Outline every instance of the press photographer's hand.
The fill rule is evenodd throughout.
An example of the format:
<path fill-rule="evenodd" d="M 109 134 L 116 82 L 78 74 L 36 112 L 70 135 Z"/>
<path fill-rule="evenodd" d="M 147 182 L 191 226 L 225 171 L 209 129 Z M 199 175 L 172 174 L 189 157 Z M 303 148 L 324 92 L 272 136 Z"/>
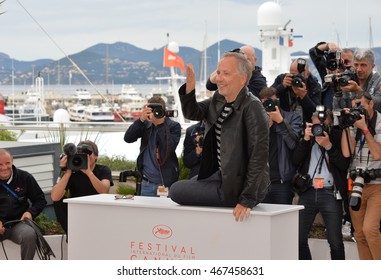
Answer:
<path fill-rule="evenodd" d="M 61 167 L 59 168 L 66 168 L 67 164 L 67 155 L 63 155 L 60 160 L 59 166 Z"/>
<path fill-rule="evenodd" d="M 362 91 L 362 88 L 355 82 L 357 81 L 349 80 L 348 83 L 349 84 L 345 86 L 341 86 L 341 88 L 343 91 L 350 92 L 358 92 Z"/>
<path fill-rule="evenodd" d="M 328 133 L 325 130 L 324 132 L 323 131 L 324 135 L 325 136 L 317 136 L 315 137 L 315 141 L 322 147 L 324 148 L 329 146 L 333 144 L 330 141 Z"/>
<path fill-rule="evenodd" d="M 140 115 L 140 120 L 143 122 L 147 120 L 148 121 L 150 121 L 152 114 L 152 108 L 147 106 L 149 105 L 147 104 L 146 103 L 143 107 L 141 117 Z"/>
<path fill-rule="evenodd" d="M 267 112 L 269 116 L 272 121 L 278 123 L 278 124 L 283 122 L 283 118 L 281 114 L 278 106 L 275 106 L 275 111 Z"/>
<path fill-rule="evenodd" d="M 287 88 L 292 86 L 292 74 L 288 73 L 287 73 L 284 77 L 282 84 L 284 88 Z"/>
<path fill-rule="evenodd" d="M 354 122 L 353 126 L 358 128 L 362 130 L 367 130 L 368 128 L 367 123 L 366 125 L 366 120 L 365 115 L 360 114 L 361 118 L 362 119 L 355 121 L 357 122 Z"/>
<path fill-rule="evenodd" d="M 306 126 L 304 135 L 304 139 L 305 141 L 309 141 L 313 135 L 312 130 L 312 123 L 306 123 Z"/>
<path fill-rule="evenodd" d="M 306 85 L 303 81 L 302 83 L 302 87 L 292 87 L 292 89 L 296 96 L 300 97 L 302 100 L 307 94 L 307 90 Z"/>

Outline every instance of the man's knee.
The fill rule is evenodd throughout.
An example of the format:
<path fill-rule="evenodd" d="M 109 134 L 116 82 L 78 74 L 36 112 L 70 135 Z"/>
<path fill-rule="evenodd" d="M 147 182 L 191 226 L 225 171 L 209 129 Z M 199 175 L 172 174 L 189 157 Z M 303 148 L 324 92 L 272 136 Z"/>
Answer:
<path fill-rule="evenodd" d="M 21 243 L 36 243 L 37 237 L 36 233 L 33 228 L 28 226 L 29 227 L 25 227 L 22 232 L 20 238 L 21 236 Z"/>

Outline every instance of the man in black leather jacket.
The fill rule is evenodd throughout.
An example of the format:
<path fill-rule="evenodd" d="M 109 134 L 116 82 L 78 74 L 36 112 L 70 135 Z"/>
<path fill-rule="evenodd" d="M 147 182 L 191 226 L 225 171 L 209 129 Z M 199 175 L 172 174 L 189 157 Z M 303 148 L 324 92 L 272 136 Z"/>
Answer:
<path fill-rule="evenodd" d="M 185 118 L 193 120 L 205 120 L 205 130 L 204 143 L 200 169 L 198 178 L 176 182 L 171 187 L 169 195 L 172 200 L 183 205 L 213 206 L 222 207 L 234 207 L 233 213 L 236 221 L 242 221 L 250 215 L 251 209 L 263 200 L 267 192 L 269 184 L 268 152 L 269 142 L 269 119 L 260 100 L 250 93 L 246 87 L 251 75 L 251 67 L 247 59 L 241 53 L 229 52 L 224 54 L 218 65 L 216 81 L 218 89 L 210 99 L 199 102 L 196 101 L 195 88 L 195 75 L 192 65 L 187 65 L 186 70 L 187 82 L 178 89 Z"/>
<path fill-rule="evenodd" d="M 232 51 L 240 52 L 250 61 L 252 68 L 252 75 L 249 81 L 247 86 L 250 92 L 254 94 L 257 97 L 259 97 L 259 93 L 262 89 L 266 87 L 267 85 L 266 77 L 261 73 L 262 69 L 258 66 L 256 64 L 257 59 L 255 53 L 255 49 L 250 46 L 243 46 L 239 48 Z M 217 90 L 217 86 L 215 82 L 216 74 L 215 70 L 210 76 L 207 82 L 206 87 L 209 91 L 213 91 Z"/>

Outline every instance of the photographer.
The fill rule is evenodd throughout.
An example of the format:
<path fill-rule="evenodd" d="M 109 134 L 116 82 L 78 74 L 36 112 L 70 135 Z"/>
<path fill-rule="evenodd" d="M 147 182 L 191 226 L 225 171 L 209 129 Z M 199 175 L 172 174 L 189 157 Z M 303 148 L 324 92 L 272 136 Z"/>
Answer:
<path fill-rule="evenodd" d="M 78 142 L 77 151 L 81 149 L 82 153 L 73 155 L 78 159 L 83 159 L 83 156 L 87 157 L 87 167 L 79 170 L 74 170 L 77 162 L 75 161 L 70 164 L 69 160 L 71 156 L 66 154 L 60 159 L 60 167 L 63 173 L 58 182 L 54 186 L 51 191 L 51 197 L 55 205 L 55 209 L 58 220 L 67 234 L 67 204 L 62 202 L 63 198 L 74 197 L 78 197 L 103 193 L 108 193 L 111 185 L 112 187 L 113 185 L 111 169 L 107 166 L 97 164 L 98 154 L 98 147 L 94 142 L 87 140 Z M 79 164 L 82 160 L 78 160 Z M 69 153 L 67 150 L 65 153 Z"/>
<path fill-rule="evenodd" d="M 380 231 L 381 209 L 381 176 L 373 174 L 372 170 L 380 171 L 381 165 L 381 114 L 374 109 L 374 101 L 368 92 L 362 92 L 361 96 L 358 96 L 354 103 L 360 102 L 360 108 L 355 103 L 356 109 L 346 109 L 343 111 L 344 125 L 344 131 L 342 135 L 342 150 L 345 157 L 352 158 L 349 175 L 355 182 L 353 188 L 350 199 L 350 210 L 351 218 L 360 259 L 369 260 L 381 260 L 381 235 Z M 346 120 L 353 120 L 350 124 Z"/>
<path fill-rule="evenodd" d="M 279 97 L 281 109 L 285 111 L 297 111 L 302 116 L 303 122 L 310 122 L 312 114 L 317 106 L 321 104 L 321 87 L 316 78 L 310 73 L 307 61 L 302 58 L 298 58 L 291 63 L 290 68 L 290 73 L 287 73 L 278 75 L 271 87 L 276 88 L 278 97 Z"/>
<path fill-rule="evenodd" d="M 264 199 L 263 203 L 288 204 L 292 204 L 294 194 L 291 188 L 291 181 L 295 174 L 296 169 L 292 162 L 292 154 L 298 142 L 302 129 L 302 120 L 299 114 L 292 112 L 286 112 L 279 108 L 276 96 L 276 90 L 272 87 L 261 89 L 259 96 L 270 118 L 270 124 L 269 161 L 271 185 L 269 191 Z"/>
<path fill-rule="evenodd" d="M 148 100 L 148 104 L 144 105 L 141 117 L 133 122 L 124 135 L 124 141 L 131 144 L 141 138 L 140 152 L 137 159 L 137 168 L 142 175 L 141 195 L 146 196 L 157 196 L 157 191 L 159 186 L 163 186 L 169 188 L 172 184 L 178 180 L 179 174 L 179 168 L 178 159 L 176 153 L 176 149 L 181 137 L 181 127 L 179 123 L 172 120 L 166 116 L 165 103 L 161 97 L 152 97 Z"/>
<path fill-rule="evenodd" d="M 205 127 L 204 121 L 201 121 L 191 126 L 186 129 L 186 135 L 184 140 L 184 144 L 183 162 L 184 166 L 190 169 L 188 176 L 189 179 L 197 175 L 198 175 L 202 153 Z"/>
<path fill-rule="evenodd" d="M 353 67 L 353 51 L 350 49 L 340 49 L 336 44 L 332 43 L 321 42 L 309 50 L 309 55 L 317 70 L 322 81 L 323 86 L 322 91 L 322 105 L 329 109 L 334 110 L 339 108 L 344 108 L 339 105 L 343 96 L 347 101 L 348 93 L 343 93 L 335 76 L 341 73 L 347 69 L 346 67 Z M 334 76 L 332 82 L 328 78 L 333 76 Z"/>
<path fill-rule="evenodd" d="M 299 167 L 299 172 L 294 181 L 294 186 L 299 195 L 298 205 L 304 205 L 304 209 L 299 212 L 299 259 L 312 259 L 308 243 L 309 233 L 318 212 L 320 212 L 324 221 L 327 232 L 327 237 L 331 252 L 331 259 L 337 260 L 341 259 L 345 259 L 345 254 L 341 227 L 343 215 L 342 204 L 342 199 L 346 199 L 346 188 L 347 184 L 346 175 L 349 163 L 349 159 L 344 157 L 341 150 L 341 136 L 342 130 L 332 127 L 333 115 L 329 109 L 325 110 L 324 106 L 317 106 L 317 112 L 313 113 L 312 123 L 307 123 L 304 134 L 294 152 L 293 159 L 293 163 Z"/>
<path fill-rule="evenodd" d="M 354 53 L 354 69 L 358 79 L 358 81 L 351 79 L 349 80 L 347 85 L 341 87 L 343 91 L 351 92 L 354 94 L 364 91 L 368 92 L 373 99 L 374 105 L 374 109 L 381 112 L 381 94 L 380 90 L 381 80 L 381 75 L 377 72 L 373 72 L 375 65 L 375 56 L 374 52 L 370 49 L 357 49 Z"/>

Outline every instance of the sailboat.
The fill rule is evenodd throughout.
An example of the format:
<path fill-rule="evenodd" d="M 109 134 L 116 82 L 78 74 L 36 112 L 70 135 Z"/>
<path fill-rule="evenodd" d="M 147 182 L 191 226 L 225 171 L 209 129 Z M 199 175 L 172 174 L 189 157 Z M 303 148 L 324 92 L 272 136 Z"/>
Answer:
<path fill-rule="evenodd" d="M 16 106 L 14 98 L 12 101 L 12 105 L 5 106 L 4 110 L 10 121 L 34 121 L 38 122 L 45 121 L 49 121 L 50 118 L 46 111 L 44 99 L 44 79 L 39 72 L 37 77 L 36 77 L 34 85 L 29 89 L 26 94 L 24 103 Z"/>

